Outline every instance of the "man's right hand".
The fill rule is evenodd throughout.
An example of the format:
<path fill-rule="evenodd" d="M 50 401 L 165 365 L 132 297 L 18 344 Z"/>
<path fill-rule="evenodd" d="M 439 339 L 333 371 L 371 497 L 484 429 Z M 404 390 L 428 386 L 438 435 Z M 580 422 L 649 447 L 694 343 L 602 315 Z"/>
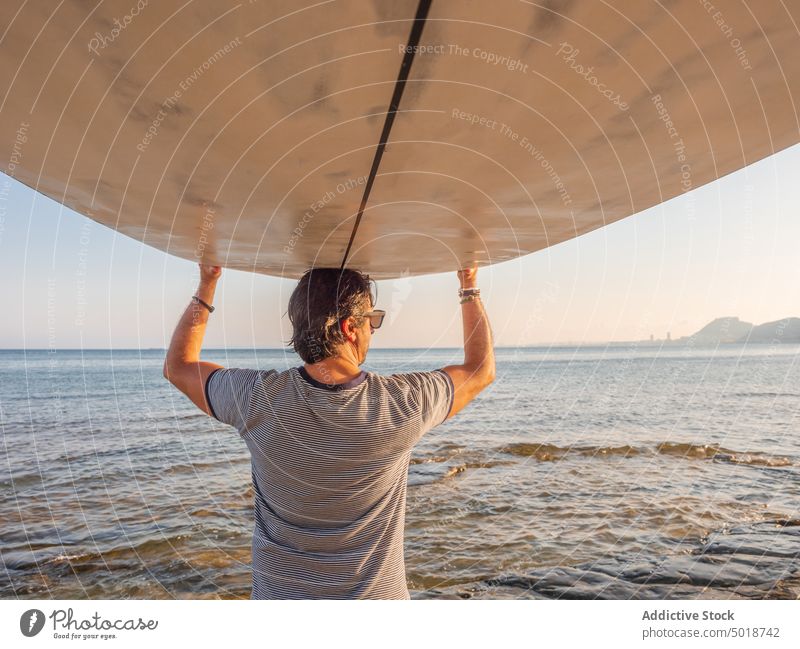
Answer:
<path fill-rule="evenodd" d="M 477 286 L 477 274 L 478 268 L 476 267 L 461 269 L 457 273 L 462 288 L 473 288 Z"/>

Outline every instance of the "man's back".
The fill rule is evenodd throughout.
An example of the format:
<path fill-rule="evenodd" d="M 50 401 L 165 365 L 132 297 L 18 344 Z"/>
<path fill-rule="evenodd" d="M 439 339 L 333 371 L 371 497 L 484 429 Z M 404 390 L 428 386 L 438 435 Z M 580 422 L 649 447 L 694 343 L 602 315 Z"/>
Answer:
<path fill-rule="evenodd" d="M 201 284 L 175 329 L 164 365 L 164 375 L 206 413 L 237 428 L 251 450 L 255 513 L 253 548 L 253 598 L 408 598 L 403 557 L 403 539 L 407 476 L 411 449 L 426 431 L 458 413 L 495 379 L 491 329 L 480 299 L 475 267 L 458 271 L 464 342 L 464 362 L 431 372 L 398 374 L 385 377 L 361 371 L 374 331 L 381 327 L 386 312 L 375 308 L 377 297 L 373 280 L 359 271 L 342 268 L 309 268 L 292 292 L 287 313 L 293 329 L 290 344 L 306 364 L 284 372 L 224 368 L 198 357 L 221 268 L 201 264 Z"/>
<path fill-rule="evenodd" d="M 206 384 L 207 399 L 216 418 L 237 428 L 251 451 L 256 520 L 253 541 L 253 598 L 295 599 L 408 598 L 403 557 L 403 539 L 408 465 L 412 448 L 426 432 L 446 419 L 453 403 L 454 391 L 451 379 L 441 370 L 385 376 L 363 372 L 354 380 L 334 386 L 314 381 L 302 367 L 281 372 L 223 368 L 212 373 Z"/>

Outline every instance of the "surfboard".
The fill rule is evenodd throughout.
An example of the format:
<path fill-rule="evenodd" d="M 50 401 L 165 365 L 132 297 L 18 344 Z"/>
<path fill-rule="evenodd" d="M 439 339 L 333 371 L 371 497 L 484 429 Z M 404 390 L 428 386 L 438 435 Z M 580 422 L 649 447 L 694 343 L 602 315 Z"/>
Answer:
<path fill-rule="evenodd" d="M 728 1 L 652 3 L 608 2 L 404 0 L 373 2 L 347 0 L 247 2 L 114 0 L 96 4 L 5 1 L 0 9 L 0 139 L 6 174 L 100 223 L 170 254 L 236 269 L 296 278 L 311 266 L 359 268 L 377 279 L 450 271 L 473 264 L 485 266 L 547 248 L 676 197 L 798 142 L 800 131 L 800 4 L 775 2 L 745 3 Z"/>

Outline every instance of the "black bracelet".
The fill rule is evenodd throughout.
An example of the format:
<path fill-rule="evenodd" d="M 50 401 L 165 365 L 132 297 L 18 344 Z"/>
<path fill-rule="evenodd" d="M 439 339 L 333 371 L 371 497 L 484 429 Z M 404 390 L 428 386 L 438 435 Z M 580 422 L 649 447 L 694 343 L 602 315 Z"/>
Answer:
<path fill-rule="evenodd" d="M 216 308 L 212 306 L 207 303 L 197 296 L 193 296 L 192 299 L 203 306 L 212 314 L 215 309 Z"/>

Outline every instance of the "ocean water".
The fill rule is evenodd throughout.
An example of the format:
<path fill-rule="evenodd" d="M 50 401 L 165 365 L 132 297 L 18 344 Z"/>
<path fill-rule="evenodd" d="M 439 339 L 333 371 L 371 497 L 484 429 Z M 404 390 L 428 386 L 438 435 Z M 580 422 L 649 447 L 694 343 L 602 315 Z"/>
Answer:
<path fill-rule="evenodd" d="M 413 598 L 795 598 L 800 596 L 800 346 L 762 345 L 691 348 L 630 346 L 498 349 L 497 381 L 458 416 L 428 433 L 415 448 L 409 472 L 405 548 L 408 585 Z M 236 432 L 204 415 L 162 378 L 163 350 L 50 351 L 0 351 L 0 428 L 3 440 L 0 467 L 0 598 L 249 598 L 252 497 L 248 451 Z M 371 350 L 364 369 L 382 373 L 432 369 L 461 360 L 461 350 Z M 209 351 L 204 357 L 230 367 L 287 368 L 301 364 L 296 355 L 280 350 Z"/>

